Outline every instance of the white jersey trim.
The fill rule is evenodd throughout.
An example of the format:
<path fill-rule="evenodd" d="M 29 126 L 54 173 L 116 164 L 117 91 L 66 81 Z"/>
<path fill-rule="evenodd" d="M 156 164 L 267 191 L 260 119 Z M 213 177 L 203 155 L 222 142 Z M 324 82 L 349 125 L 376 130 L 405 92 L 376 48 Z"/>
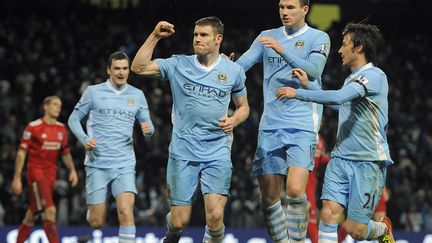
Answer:
<path fill-rule="evenodd" d="M 315 132 L 318 132 L 320 128 L 319 120 L 319 116 L 318 112 L 317 105 L 316 103 L 312 103 L 312 116 L 313 124 L 313 128 Z"/>
<path fill-rule="evenodd" d="M 385 151 L 381 143 L 381 137 L 382 139 L 379 129 L 379 123 L 377 115 L 377 111 L 375 110 L 374 106 L 370 106 L 373 110 L 371 115 L 372 115 L 373 136 L 375 141 L 376 147 L 376 151 L 380 161 L 386 160 L 388 159 L 386 155 Z M 366 98 L 369 103 L 373 103 L 373 101 L 368 97 L 366 97 Z"/>
<path fill-rule="evenodd" d="M 285 36 L 289 39 L 291 39 L 301 35 L 306 32 L 306 31 L 310 29 L 310 27 L 306 24 L 304 24 L 306 25 L 301 28 L 296 32 L 290 35 L 287 33 L 285 28 L 282 28 L 282 31 Z"/>
<path fill-rule="evenodd" d="M 194 62 L 195 66 L 199 68 L 208 72 L 214 69 L 214 67 L 220 63 L 221 59 L 221 55 L 219 55 L 217 60 L 211 65 L 207 67 L 207 66 L 202 65 L 198 60 L 197 55 L 194 55 Z"/>
<path fill-rule="evenodd" d="M 111 90 L 117 95 L 119 95 L 123 93 L 127 90 L 127 85 L 128 87 L 127 83 L 122 87 L 119 89 L 114 86 L 110 79 L 107 79 L 106 83 L 107 87 Z"/>

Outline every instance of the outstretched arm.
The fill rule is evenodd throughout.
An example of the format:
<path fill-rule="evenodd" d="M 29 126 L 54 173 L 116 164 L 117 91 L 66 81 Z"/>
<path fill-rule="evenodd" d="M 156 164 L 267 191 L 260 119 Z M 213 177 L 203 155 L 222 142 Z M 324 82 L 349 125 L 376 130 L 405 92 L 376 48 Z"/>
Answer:
<path fill-rule="evenodd" d="M 161 74 L 160 69 L 156 61 L 152 60 L 151 59 L 155 47 L 159 40 L 163 38 L 171 36 L 174 32 L 174 25 L 171 24 L 165 21 L 160 21 L 156 26 L 152 33 L 148 37 L 144 43 L 140 48 L 132 62 L 131 69 L 135 73 L 148 77 L 156 78 L 160 78 Z"/>
<path fill-rule="evenodd" d="M 285 99 L 291 99 L 293 98 L 305 101 L 313 102 L 322 104 L 339 105 L 345 103 L 354 99 L 362 96 L 363 95 L 350 85 L 348 85 L 339 90 L 312 90 L 296 89 L 289 87 L 283 87 L 279 89 L 276 95 L 280 100 Z"/>

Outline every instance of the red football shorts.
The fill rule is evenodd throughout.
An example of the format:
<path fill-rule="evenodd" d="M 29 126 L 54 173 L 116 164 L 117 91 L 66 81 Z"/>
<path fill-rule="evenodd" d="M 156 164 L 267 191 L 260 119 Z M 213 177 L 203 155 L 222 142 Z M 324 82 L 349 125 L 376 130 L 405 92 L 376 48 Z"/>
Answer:
<path fill-rule="evenodd" d="M 43 211 L 44 209 L 55 205 L 53 199 L 53 194 L 55 181 L 55 177 L 53 179 L 45 175 L 41 175 L 41 173 L 33 172 L 27 172 L 27 180 L 29 195 L 29 202 L 30 210 L 35 213 Z"/>
<path fill-rule="evenodd" d="M 383 196 L 381 196 L 380 201 L 379 201 L 375 210 L 375 212 L 387 212 L 386 203 Z"/>

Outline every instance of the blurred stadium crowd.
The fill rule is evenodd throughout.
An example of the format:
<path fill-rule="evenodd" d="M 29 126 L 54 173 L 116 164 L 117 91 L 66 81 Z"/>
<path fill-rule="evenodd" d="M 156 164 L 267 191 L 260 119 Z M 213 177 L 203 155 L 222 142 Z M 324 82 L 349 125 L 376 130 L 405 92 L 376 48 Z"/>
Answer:
<path fill-rule="evenodd" d="M 10 186 L 13 174 L 15 157 L 19 139 L 26 124 L 42 115 L 40 103 L 45 96 L 56 94 L 63 99 L 63 110 L 59 120 L 65 123 L 85 86 L 102 82 L 106 79 L 106 60 L 109 54 L 116 50 L 123 50 L 132 58 L 159 18 L 142 15 L 139 10 L 118 11 L 78 5 L 59 7 L 57 11 L 49 11 L 50 6 L 45 5 L 46 9 L 40 12 L 28 10 L 1 11 L 0 20 L 0 225 L 19 225 L 27 206 L 26 191 L 19 197 L 11 195 Z M 396 229 L 415 231 L 432 231 L 432 117 L 432 82 L 430 78 L 432 39 L 431 33 L 392 26 L 392 21 L 382 20 L 380 24 L 388 43 L 384 51 L 385 57 L 381 67 L 388 74 L 390 87 L 388 136 L 395 165 L 389 168 L 387 182 L 391 195 L 388 205 L 388 213 Z M 137 185 L 136 214 L 137 226 L 162 226 L 168 207 L 166 199 L 165 172 L 171 129 L 171 95 L 168 82 L 139 78 L 131 73 L 129 82 L 143 90 L 147 98 L 157 133 L 150 139 L 144 139 L 138 128 L 134 135 L 137 160 Z M 261 69 L 258 65 L 247 73 L 247 84 L 251 113 L 249 119 L 241 126 L 236 129 L 232 155 L 234 167 L 230 200 L 227 206 L 226 223 L 228 227 L 263 227 L 259 205 L 258 186 L 251 173 L 251 164 L 256 144 L 257 130 L 262 109 Z M 85 225 L 85 195 L 83 161 L 83 148 L 71 134 L 69 138 L 75 164 L 79 171 L 80 181 L 78 188 L 70 189 L 67 180 L 65 167 L 59 167 L 55 196 L 58 207 L 58 225 Z M 222 50 L 227 53 L 234 51 L 239 55 L 246 50 L 260 31 L 266 28 L 279 26 L 277 8 L 275 3 L 272 26 L 267 22 L 262 25 L 259 19 L 249 19 L 249 25 L 241 25 L 236 21 L 239 16 L 221 17 L 226 27 Z M 338 89 L 349 71 L 343 70 L 337 51 L 340 45 L 341 29 L 346 22 L 336 23 L 327 31 L 332 39 L 332 50 L 323 75 L 324 89 Z M 191 53 L 193 19 L 180 17 L 176 33 L 172 38 L 162 40 L 154 54 L 155 57 L 168 57 L 173 53 Z M 325 108 L 321 132 L 331 149 L 335 140 L 337 124 L 337 113 Z M 204 221 L 202 203 L 199 196 L 190 225 L 202 225 Z M 111 206 L 108 218 L 108 224 L 117 224 L 115 206 Z"/>

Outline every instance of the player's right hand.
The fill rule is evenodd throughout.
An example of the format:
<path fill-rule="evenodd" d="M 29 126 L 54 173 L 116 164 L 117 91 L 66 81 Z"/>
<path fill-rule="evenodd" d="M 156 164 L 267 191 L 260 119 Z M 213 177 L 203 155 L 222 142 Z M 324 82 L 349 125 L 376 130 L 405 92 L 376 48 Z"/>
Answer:
<path fill-rule="evenodd" d="M 276 95 L 279 100 L 290 99 L 295 98 L 296 96 L 296 89 L 295 89 L 291 87 L 283 87 L 279 88 Z"/>
<path fill-rule="evenodd" d="M 91 137 L 85 146 L 86 150 L 90 151 L 93 150 L 96 145 L 96 140 L 92 138 Z"/>
<path fill-rule="evenodd" d="M 168 37 L 175 33 L 174 26 L 174 25 L 166 21 L 160 21 L 156 26 L 153 32 L 153 33 L 156 37 L 163 38 Z"/>
<path fill-rule="evenodd" d="M 16 195 L 17 195 L 21 194 L 22 190 L 22 185 L 21 178 L 17 178 L 13 177 L 15 178 L 13 179 L 11 187 L 12 187 L 12 193 Z"/>
<path fill-rule="evenodd" d="M 229 60 L 234 61 L 236 60 L 234 60 L 235 58 L 235 53 L 233 52 L 231 52 L 228 57 L 226 54 L 222 53 L 221 52 L 221 56 Z"/>

